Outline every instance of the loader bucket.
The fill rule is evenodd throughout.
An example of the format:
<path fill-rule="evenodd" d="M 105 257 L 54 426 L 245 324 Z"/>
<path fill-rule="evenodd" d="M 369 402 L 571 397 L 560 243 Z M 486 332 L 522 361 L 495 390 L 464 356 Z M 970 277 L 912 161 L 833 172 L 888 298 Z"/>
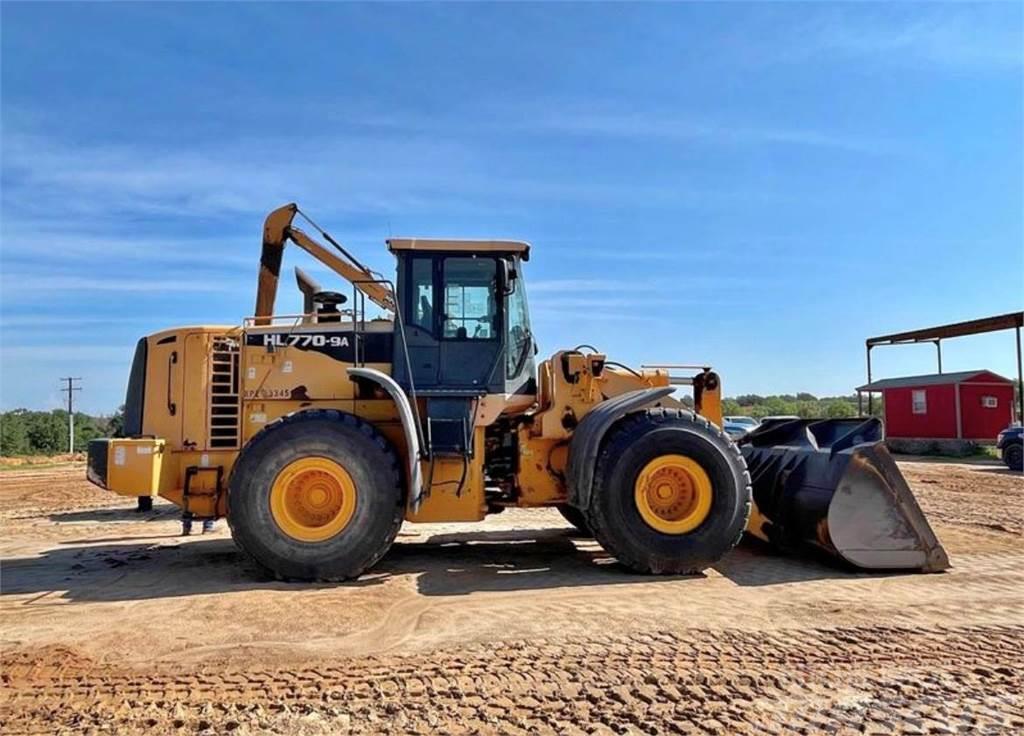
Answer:
<path fill-rule="evenodd" d="M 936 572 L 949 568 L 947 555 L 930 527 L 903 476 L 884 445 L 880 420 L 874 419 L 782 420 L 761 426 L 738 441 L 750 472 L 757 513 L 752 514 L 748 532 L 789 553 L 809 546 L 850 565 L 867 570 L 897 569 Z"/>

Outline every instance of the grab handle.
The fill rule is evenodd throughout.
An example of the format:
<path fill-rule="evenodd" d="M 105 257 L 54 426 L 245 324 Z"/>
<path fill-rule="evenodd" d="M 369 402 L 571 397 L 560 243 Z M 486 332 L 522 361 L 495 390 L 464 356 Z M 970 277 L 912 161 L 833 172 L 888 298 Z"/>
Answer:
<path fill-rule="evenodd" d="M 177 363 L 177 351 L 172 351 L 169 356 L 168 364 L 167 393 L 167 405 L 168 413 L 172 416 L 176 415 L 176 403 L 172 401 L 172 382 L 173 370 L 172 366 Z"/>

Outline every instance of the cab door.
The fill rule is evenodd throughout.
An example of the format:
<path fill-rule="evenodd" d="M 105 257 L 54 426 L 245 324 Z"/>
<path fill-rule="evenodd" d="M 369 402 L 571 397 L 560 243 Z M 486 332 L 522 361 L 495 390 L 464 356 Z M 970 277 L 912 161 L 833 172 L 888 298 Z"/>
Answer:
<path fill-rule="evenodd" d="M 440 384 L 447 390 L 477 390 L 489 392 L 500 391 L 504 382 L 504 366 L 497 364 L 503 345 L 502 312 L 497 258 L 490 256 L 448 256 L 443 259 L 441 271 L 443 300 L 439 317 L 440 339 Z"/>
<path fill-rule="evenodd" d="M 403 265 L 401 290 L 405 301 L 403 306 L 405 346 L 408 350 L 408 360 L 412 373 L 412 384 L 418 388 L 436 386 L 439 380 L 440 348 L 437 313 L 436 284 L 438 280 L 438 260 L 428 255 L 422 256 L 417 255 L 408 258 Z M 407 387 L 410 382 L 404 356 L 401 354 L 402 340 L 396 339 L 393 372 L 398 382 Z"/>

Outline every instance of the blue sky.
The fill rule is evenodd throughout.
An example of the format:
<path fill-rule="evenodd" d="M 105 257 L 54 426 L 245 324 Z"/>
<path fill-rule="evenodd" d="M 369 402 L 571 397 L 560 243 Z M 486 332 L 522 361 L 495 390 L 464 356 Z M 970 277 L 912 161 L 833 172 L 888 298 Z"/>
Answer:
<path fill-rule="evenodd" d="M 58 376 L 83 376 L 82 409 L 109 412 L 121 402 L 134 341 L 141 335 L 184 323 L 239 323 L 252 309 L 262 216 L 293 199 L 372 266 L 393 272 L 382 240 L 392 235 L 519 238 L 535 246 L 525 275 L 542 353 L 588 341 L 624 362 L 711 362 L 723 373 L 726 393 L 847 393 L 864 379 L 864 337 L 1020 309 L 1024 300 L 1024 61 L 1021 5 L 690 4 L 686 5 L 409 5 L 3 4 L 2 12 L 2 234 L 0 402 L 3 408 L 59 406 Z M 1009 376 L 1015 372 L 1012 332 L 948 342 L 943 351 L 947 370 L 987 367 Z M 878 376 L 931 372 L 932 347 L 878 350 Z"/>

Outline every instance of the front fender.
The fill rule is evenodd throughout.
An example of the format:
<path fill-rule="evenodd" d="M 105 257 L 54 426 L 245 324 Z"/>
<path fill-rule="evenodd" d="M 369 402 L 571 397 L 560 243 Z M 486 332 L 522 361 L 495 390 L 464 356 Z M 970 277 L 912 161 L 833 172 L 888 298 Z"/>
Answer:
<path fill-rule="evenodd" d="M 409 485 L 409 505 L 415 511 L 422 501 L 423 487 L 419 460 L 421 453 L 419 424 L 409 399 L 399 385 L 389 376 L 378 370 L 362 367 L 351 367 L 347 369 L 348 376 L 361 378 L 375 382 L 385 390 L 396 404 L 405 436 L 408 452 L 407 458 Z"/>
<path fill-rule="evenodd" d="M 629 413 L 653 404 L 674 392 L 674 386 L 635 390 L 622 394 L 600 404 L 587 414 L 577 426 L 570 441 L 568 462 L 566 472 L 570 505 L 584 510 L 589 506 L 593 482 L 595 465 L 604 435 L 618 421 Z"/>

